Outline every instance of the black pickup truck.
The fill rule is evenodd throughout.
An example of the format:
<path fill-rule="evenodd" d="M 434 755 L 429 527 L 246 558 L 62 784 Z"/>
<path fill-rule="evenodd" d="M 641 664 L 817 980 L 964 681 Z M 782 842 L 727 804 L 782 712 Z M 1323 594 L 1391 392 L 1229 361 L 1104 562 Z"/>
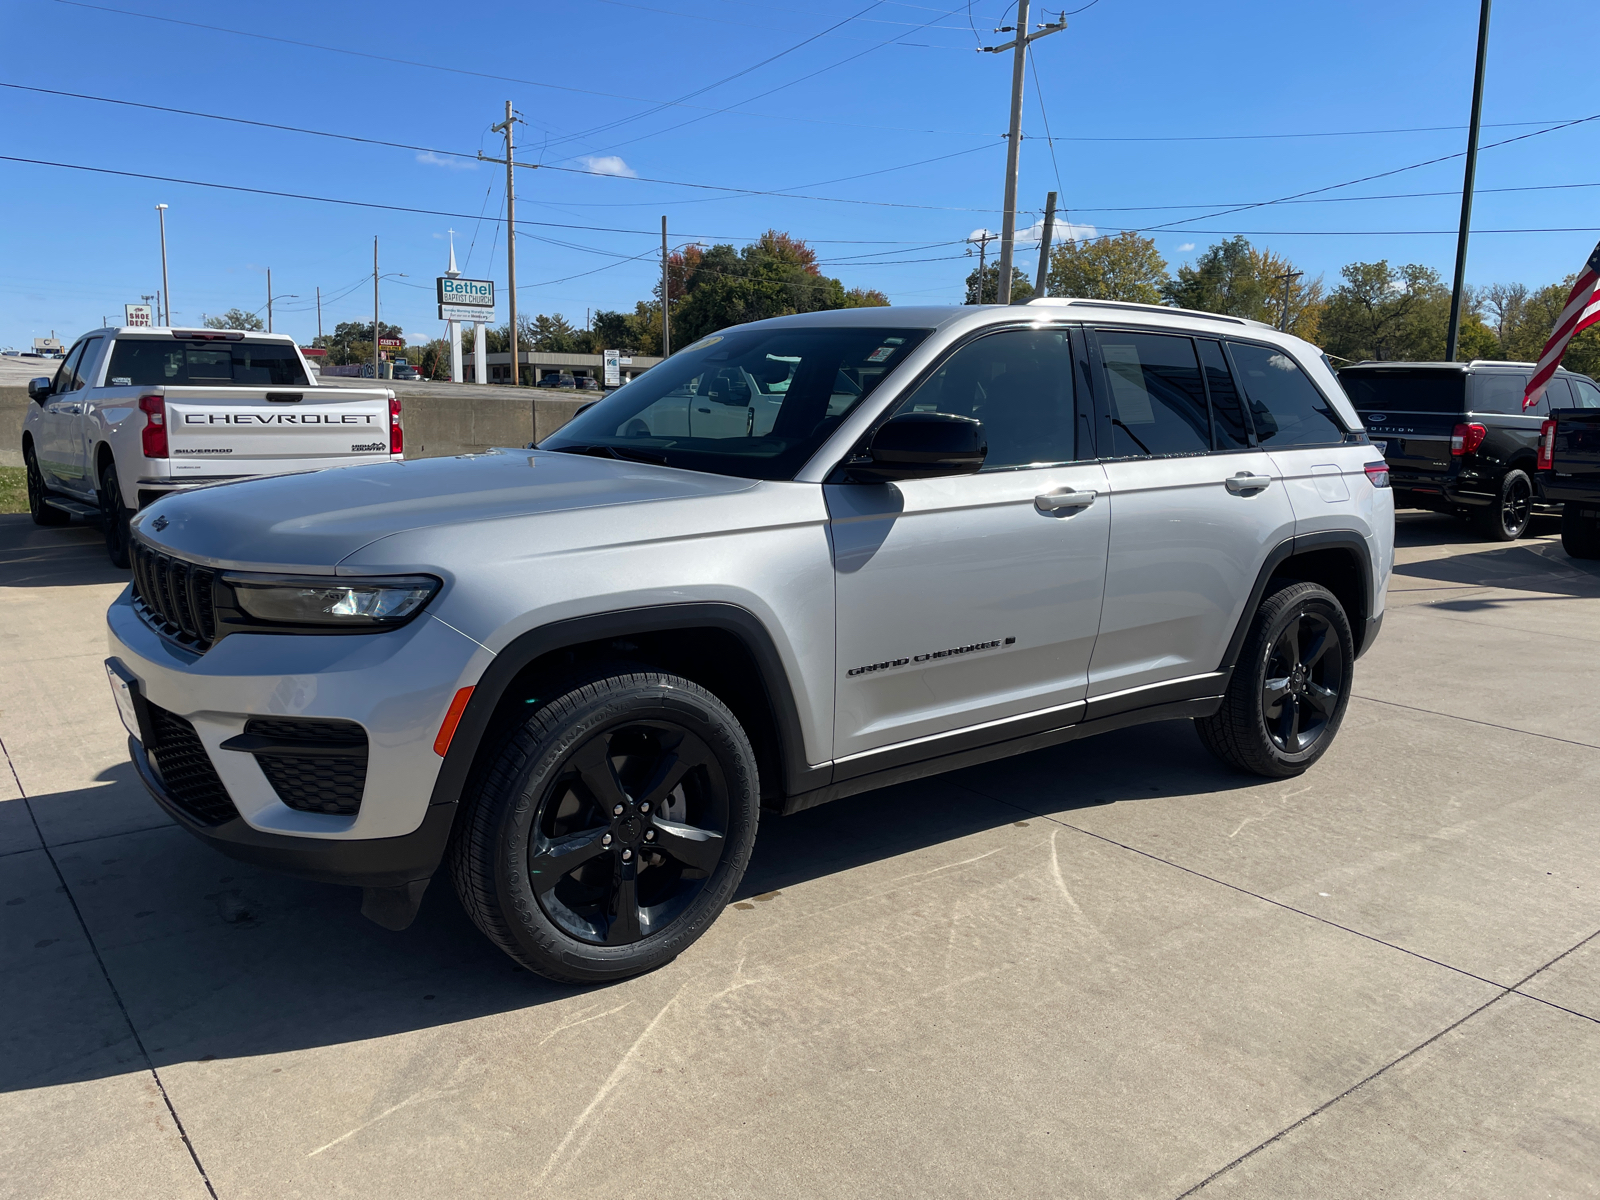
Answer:
<path fill-rule="evenodd" d="M 1562 505 L 1562 544 L 1567 554 L 1575 558 L 1600 559 L 1600 395 L 1591 388 L 1578 393 L 1580 400 L 1590 400 L 1584 407 L 1553 409 L 1542 425 L 1538 445 L 1537 484 L 1542 499 Z"/>

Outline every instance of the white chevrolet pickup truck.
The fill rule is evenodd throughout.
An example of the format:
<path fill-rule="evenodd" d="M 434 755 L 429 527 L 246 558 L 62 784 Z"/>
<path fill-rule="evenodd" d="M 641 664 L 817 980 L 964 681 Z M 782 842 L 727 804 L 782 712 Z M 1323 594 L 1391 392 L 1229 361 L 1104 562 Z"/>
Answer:
<path fill-rule="evenodd" d="M 290 336 L 210 329 L 106 328 L 86 333 L 74 343 L 54 376 L 31 380 L 22 439 L 30 512 L 37 525 L 61 525 L 77 515 L 102 522 L 109 556 L 117 566 L 128 567 L 129 521 L 134 511 L 171 492 L 225 481 L 403 458 L 401 403 L 389 389 L 316 386 L 295 341 Z"/>

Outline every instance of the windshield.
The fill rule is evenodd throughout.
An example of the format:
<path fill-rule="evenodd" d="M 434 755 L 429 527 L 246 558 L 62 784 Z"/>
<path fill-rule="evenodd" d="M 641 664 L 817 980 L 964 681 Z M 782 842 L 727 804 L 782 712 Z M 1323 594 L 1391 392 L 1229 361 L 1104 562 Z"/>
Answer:
<path fill-rule="evenodd" d="M 184 341 L 148 338 L 118 339 L 115 343 L 104 386 L 264 386 L 309 386 L 295 346 L 278 341 Z"/>
<path fill-rule="evenodd" d="M 1356 410 L 1363 413 L 1396 411 L 1438 414 L 1459 414 L 1465 410 L 1465 374 L 1459 371 L 1347 369 L 1339 374 L 1338 379 Z"/>
<path fill-rule="evenodd" d="M 539 449 L 599 453 L 733 476 L 774 480 L 790 480 L 838 424 L 932 332 L 926 329 L 777 327 L 734 331 L 705 337 L 598 403 L 539 444 Z"/>

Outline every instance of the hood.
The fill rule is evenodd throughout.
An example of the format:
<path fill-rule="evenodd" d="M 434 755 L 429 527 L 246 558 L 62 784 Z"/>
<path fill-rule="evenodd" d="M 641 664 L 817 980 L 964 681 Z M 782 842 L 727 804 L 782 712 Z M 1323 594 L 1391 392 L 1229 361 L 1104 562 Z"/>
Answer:
<path fill-rule="evenodd" d="M 757 481 L 582 455 L 493 449 L 483 454 L 374 464 L 260 478 L 193 489 L 164 498 L 138 514 L 132 526 L 144 541 L 187 559 L 214 566 L 256 570 L 327 571 L 368 543 L 401 532 L 504 518 L 737 493 L 755 487 Z"/>

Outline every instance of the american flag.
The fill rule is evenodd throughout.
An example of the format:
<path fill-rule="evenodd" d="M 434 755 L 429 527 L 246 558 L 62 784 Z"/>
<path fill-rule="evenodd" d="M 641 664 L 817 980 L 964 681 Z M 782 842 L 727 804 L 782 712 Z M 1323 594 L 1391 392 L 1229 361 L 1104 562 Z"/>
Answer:
<path fill-rule="evenodd" d="M 1545 346 L 1527 386 L 1522 406 L 1525 411 L 1538 402 L 1555 372 L 1567 345 L 1575 335 L 1590 326 L 1600 322 L 1600 300 L 1595 296 L 1600 287 L 1600 245 L 1596 246 L 1579 276 L 1555 325 L 1555 329 Z"/>

